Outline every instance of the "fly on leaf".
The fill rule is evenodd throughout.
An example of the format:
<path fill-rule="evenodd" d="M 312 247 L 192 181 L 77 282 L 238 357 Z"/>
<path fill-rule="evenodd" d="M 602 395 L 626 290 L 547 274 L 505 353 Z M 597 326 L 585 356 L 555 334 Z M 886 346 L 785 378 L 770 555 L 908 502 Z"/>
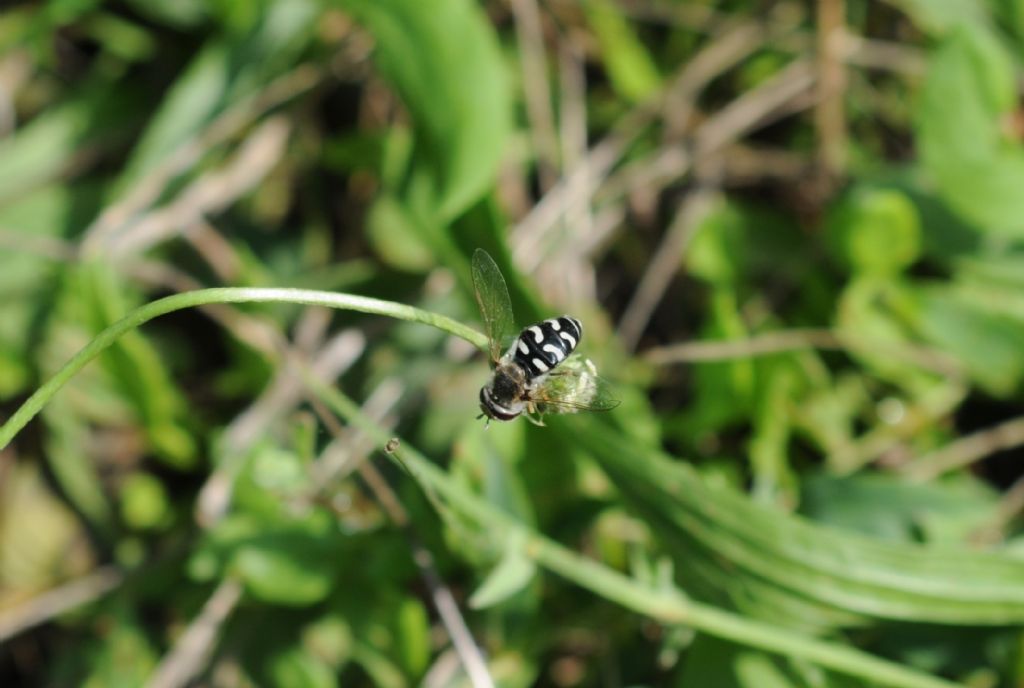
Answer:
<path fill-rule="evenodd" d="M 484 417 L 508 422 L 524 413 L 538 424 L 542 415 L 550 413 L 573 413 L 581 411 L 605 411 L 615 408 L 619 403 L 611 394 L 608 384 L 598 376 L 593 363 L 574 352 L 582 336 L 582 324 L 576 318 L 566 315 L 541 321 L 525 328 L 513 339 L 515 329 L 507 287 L 499 268 L 485 251 L 477 249 L 473 255 L 472 270 L 474 288 L 488 339 L 492 377 L 480 390 L 480 406 Z"/>

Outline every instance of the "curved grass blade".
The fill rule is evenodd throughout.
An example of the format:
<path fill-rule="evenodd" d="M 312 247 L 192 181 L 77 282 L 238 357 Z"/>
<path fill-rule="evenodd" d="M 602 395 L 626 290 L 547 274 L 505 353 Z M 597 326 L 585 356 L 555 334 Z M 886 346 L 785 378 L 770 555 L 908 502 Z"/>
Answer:
<path fill-rule="evenodd" d="M 0 427 L 0 450 L 4 449 L 18 432 L 32 419 L 64 384 L 87 364 L 121 337 L 155 317 L 186 308 L 217 303 L 289 303 L 320 306 L 386 316 L 430 325 L 466 340 L 483 350 L 485 345 L 484 335 L 447 317 L 403 304 L 350 294 L 286 288 L 212 288 L 177 294 L 154 301 L 132 311 L 97 335 L 34 393 Z"/>
<path fill-rule="evenodd" d="M 844 627 L 887 620 L 973 625 L 1024 624 L 1024 560 L 997 552 L 972 551 L 964 547 L 923 546 L 884 541 L 816 524 L 798 516 L 760 506 L 735 490 L 706 484 L 691 467 L 652 448 L 641 448 L 597 422 L 589 421 L 584 432 L 574 426 L 572 440 L 595 456 L 635 511 L 656 527 L 660 537 L 673 545 L 678 569 L 700 578 L 708 599 L 730 600 L 738 607 L 754 614 L 760 604 L 759 591 L 770 591 L 771 605 L 778 611 L 788 608 L 800 613 L 787 615 L 786 622 L 805 627 L 809 610 L 817 609 L 815 625 L 827 627 L 830 621 Z"/>

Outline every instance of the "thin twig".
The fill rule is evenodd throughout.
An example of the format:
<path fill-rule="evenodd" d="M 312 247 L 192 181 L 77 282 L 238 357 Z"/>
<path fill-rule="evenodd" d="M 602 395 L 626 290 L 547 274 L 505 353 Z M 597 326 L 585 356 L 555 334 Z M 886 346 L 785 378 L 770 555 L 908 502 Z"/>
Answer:
<path fill-rule="evenodd" d="M 969 542 L 979 546 L 989 546 L 1002 542 L 1006 539 L 1008 526 L 1024 511 L 1024 476 L 1016 480 L 1002 496 L 993 516 L 986 522 L 974 530 L 968 537 Z"/>
<path fill-rule="evenodd" d="M 597 145 L 547 193 L 538 202 L 512 229 L 513 254 L 517 264 L 527 272 L 532 272 L 544 257 L 540 245 L 550 231 L 563 216 L 566 209 L 574 206 L 574 197 L 592 195 L 612 168 L 620 159 L 642 127 L 638 113 L 633 117 L 628 117 Z"/>
<path fill-rule="evenodd" d="M 798 58 L 760 85 L 742 94 L 702 125 L 696 137 L 695 153 L 700 157 L 718 149 L 766 122 L 770 116 L 798 96 L 813 87 L 815 76 L 812 63 Z"/>
<path fill-rule="evenodd" d="M 679 101 L 691 102 L 700 89 L 747 54 L 749 46 L 739 39 L 750 39 L 753 35 L 747 25 L 735 25 L 716 37 L 690 60 L 668 84 L 664 90 L 628 113 L 615 124 L 610 132 L 571 168 L 562 179 L 539 200 L 530 213 L 519 221 L 512 230 L 513 254 L 517 264 L 526 272 L 533 272 L 546 256 L 540 245 L 550 236 L 550 231 L 564 216 L 568 209 L 576 208 L 581 201 L 588 203 L 632 144 L 666 108 Z M 682 150 L 680 162 L 674 154 L 671 162 L 669 178 L 677 178 L 687 170 L 691 159 L 688 151 Z M 756 35 L 753 46 L 763 45 L 774 33 Z M 709 126 L 705 136 L 714 137 L 717 129 Z M 602 195 L 619 198 L 625 190 L 616 193 Z"/>
<path fill-rule="evenodd" d="M 70 261 L 76 258 L 77 252 L 72 244 L 59 237 L 38 236 L 30 232 L 5 227 L 0 229 L 0 248 L 9 249 L 29 253 L 52 260 L 63 261 Z"/>
<path fill-rule="evenodd" d="M 325 449 L 311 467 L 311 474 L 316 485 L 326 485 L 329 481 L 342 479 L 351 471 L 357 469 L 361 460 L 375 450 L 377 444 L 363 431 L 357 428 L 352 435 L 334 439 Z M 406 390 L 400 382 L 393 378 L 388 378 L 379 384 L 367 397 L 363 407 L 364 413 L 378 424 L 390 430 L 394 427 L 394 420 L 391 416 L 392 412 L 401 400 Z"/>
<path fill-rule="evenodd" d="M 456 652 L 474 688 L 494 688 L 494 683 L 482 654 L 458 607 L 456 600 L 438 572 L 432 555 L 420 539 L 407 512 L 395 493 L 372 464 L 361 460 L 358 464 L 359 474 L 395 525 L 401 529 L 407 538 L 414 560 L 429 591 L 435 607 Z M 326 406 L 312 387 L 307 387 L 308 399 L 314 411 L 335 438 L 343 438 L 344 430 L 335 416 Z"/>
<path fill-rule="evenodd" d="M 682 253 L 718 193 L 702 184 L 682 201 L 672 223 L 654 254 L 654 258 L 633 295 L 619 326 L 619 337 L 628 351 L 635 348 L 652 314 L 679 268 Z M 758 24 L 744 22 L 729 27 L 695 55 L 667 91 L 662 108 L 668 140 L 679 139 L 690 125 L 699 93 L 714 79 L 760 47 L 766 39 L 764 32 Z M 731 106 L 697 129 L 695 147 L 708 161 L 716 147 L 719 121 L 734 122 L 741 127 L 750 119 L 736 116 L 738 108 Z M 670 158 L 679 174 L 690 168 L 693 159 L 684 151 L 678 158 Z M 741 97 L 735 102 L 746 108 L 738 112 L 743 113 L 762 101 L 748 101 Z M 660 183 L 672 179 L 672 175 L 657 174 Z M 648 190 L 661 184 L 642 187 Z M 661 161 L 655 163 L 655 169 L 659 168 Z"/>
<path fill-rule="evenodd" d="M 203 219 L 194 224 L 192 228 L 184 233 L 184 237 L 193 247 L 198 255 L 203 258 L 221 283 L 228 284 L 236 283 L 243 269 L 243 261 L 225 237 L 211 224 Z"/>
<path fill-rule="evenodd" d="M 322 78 L 322 70 L 310 65 L 301 65 L 295 69 L 273 81 L 263 90 L 233 105 L 209 124 L 207 128 L 191 139 L 177 147 L 174 152 L 140 179 L 120 200 L 106 208 L 86 230 L 81 250 L 87 255 L 100 249 L 115 234 L 154 203 L 171 181 L 197 163 L 203 155 L 249 125 L 271 109 L 313 87 Z"/>
<path fill-rule="evenodd" d="M 887 467 L 894 467 L 904 460 L 898 455 L 907 453 L 908 442 L 950 415 L 963 401 L 970 388 L 963 369 L 949 372 L 947 383 L 933 393 L 918 399 L 917 403 L 907 409 L 902 420 L 895 425 L 877 424 L 857 439 L 855 443 L 840 452 L 831 454 L 827 459 L 834 473 L 849 476 L 875 460 Z M 884 354 L 894 358 L 900 354 L 895 350 Z M 908 355 L 904 360 L 913 362 Z"/>
<path fill-rule="evenodd" d="M 928 61 L 926 53 L 923 49 L 898 43 L 866 38 L 845 32 L 841 37 L 841 56 L 849 65 L 873 69 L 893 71 L 912 77 L 921 77 L 926 73 Z"/>
<path fill-rule="evenodd" d="M 677 140 L 690 127 L 692 116 L 696 110 L 697 96 L 716 78 L 741 62 L 771 40 L 773 32 L 766 32 L 763 24 L 752 22 L 742 22 L 731 25 L 703 47 L 687 61 L 687 65 L 667 90 L 661 109 L 661 115 L 665 123 L 667 140 Z"/>
<path fill-rule="evenodd" d="M 808 329 L 795 329 L 767 333 L 741 340 L 687 342 L 649 349 L 641 354 L 643 359 L 656 365 L 668 365 L 685 363 L 714 362 L 746 358 L 776 353 L 817 348 L 822 349 L 843 349 L 844 345 L 836 334 L 830 330 Z"/>
<path fill-rule="evenodd" d="M 536 0 L 510 0 L 520 55 L 524 93 L 530 132 L 537 159 L 537 167 L 541 188 L 545 191 L 553 186 L 558 176 L 558 145 L 550 96 L 551 92 L 548 76 L 548 69 L 541 17 Z"/>
<path fill-rule="evenodd" d="M 839 179 L 845 166 L 846 144 L 847 139 L 844 96 L 846 87 L 846 75 L 841 57 L 843 49 L 842 38 L 845 32 L 845 0 L 817 0 L 817 21 L 818 97 L 814 112 L 814 120 L 818 141 L 818 163 L 822 173 L 819 177 L 822 193 L 831 195 L 831 188 Z"/>
<path fill-rule="evenodd" d="M 708 161 L 717 150 L 755 126 L 811 86 L 814 78 L 809 63 L 797 60 L 762 85 L 740 96 L 700 127 L 695 136 L 694 157 L 698 162 Z M 619 325 L 619 337 L 628 350 L 634 349 L 665 290 L 678 270 L 682 253 L 700 220 L 707 212 L 714 196 L 709 189 L 701 187 L 688 196 L 656 252 L 654 260 L 642 279 Z M 677 162 L 686 168 L 691 167 L 692 159 L 684 154 Z M 664 172 L 655 160 L 659 178 Z"/>
<path fill-rule="evenodd" d="M 694 145 L 677 144 L 663 147 L 653 154 L 623 167 L 602 186 L 598 200 L 607 201 L 628 195 L 636 189 L 660 188 L 686 174 L 694 164 L 720 152 L 721 148 L 735 141 L 759 126 L 765 125 L 786 111 L 794 109 L 794 101 L 800 96 L 809 92 L 814 82 L 814 75 L 809 61 L 795 61 L 777 75 L 737 98 L 701 125 L 694 134 Z"/>
<path fill-rule="evenodd" d="M 592 302 L 596 299 L 596 276 L 592 262 L 588 260 L 583 248 L 594 233 L 594 221 L 591 195 L 587 193 L 589 174 L 586 158 L 588 142 L 587 137 L 588 130 L 586 100 L 585 50 L 583 39 L 578 32 L 571 30 L 560 45 L 558 55 L 561 92 L 560 105 L 560 136 L 563 167 L 571 169 L 579 167 L 581 174 L 577 176 L 579 187 L 571 190 L 569 196 L 573 205 L 565 209 L 565 228 L 572 241 L 561 241 L 557 260 L 545 261 L 536 275 L 541 283 L 563 289 L 562 293 L 555 295 L 555 301 L 566 302 L 570 299 Z"/>
<path fill-rule="evenodd" d="M 723 187 L 732 187 L 762 183 L 766 180 L 780 180 L 793 181 L 806 178 L 811 171 L 812 163 L 810 157 L 805 154 L 788 150 L 753 147 L 737 143 L 725 149 L 720 157 L 722 165 L 721 174 Z"/>
<path fill-rule="evenodd" d="M 927 57 L 924 49 L 896 42 L 862 37 L 846 32 L 841 39 L 842 49 L 839 53 L 840 59 L 852 66 L 881 70 L 914 77 L 924 75 L 927 65 Z M 677 24 L 702 32 L 707 32 L 720 25 L 732 16 L 727 13 L 718 11 L 706 6 L 688 3 L 670 2 L 655 3 L 632 0 L 620 0 L 617 4 L 628 16 L 641 20 Z M 804 54 L 812 49 L 816 38 L 806 31 L 795 31 L 786 35 L 785 40 L 772 41 L 772 48 L 792 54 Z M 779 4 L 767 21 L 769 32 L 779 25 L 790 25 L 793 19 L 801 20 L 802 11 L 789 11 L 795 7 Z M 555 4 L 565 3 L 569 0 L 555 0 Z"/>
<path fill-rule="evenodd" d="M 121 584 L 125 575 L 115 567 L 108 566 L 96 570 L 89 574 L 47 591 L 12 608 L 0 612 L 0 643 L 4 643 L 11 638 L 29 629 L 44 623 L 67 612 L 99 599 Z"/>
<path fill-rule="evenodd" d="M 227 427 L 224 434 L 225 455 L 199 491 L 196 507 L 196 517 L 199 523 L 208 526 L 218 521 L 226 512 L 229 505 L 236 474 L 247 451 L 265 433 L 275 420 L 283 416 L 303 399 L 303 388 L 297 374 L 298 360 L 293 356 L 285 356 L 285 362 L 272 381 L 254 402 Z M 365 350 L 365 338 L 359 330 L 349 329 L 334 336 L 316 356 L 311 366 L 319 379 L 333 381 L 352 365 Z"/>
<path fill-rule="evenodd" d="M 171 203 L 145 214 L 119 231 L 115 240 L 106 245 L 105 256 L 122 257 L 140 253 L 163 241 L 191 230 L 202 223 L 204 216 L 220 212 L 257 185 L 279 161 L 283 154 L 290 131 L 290 126 L 284 117 L 273 117 L 263 123 L 243 141 L 233 158 L 220 168 L 206 173 L 187 186 Z"/>
<path fill-rule="evenodd" d="M 189 625 L 168 654 L 164 656 L 145 685 L 149 688 L 176 688 L 187 685 L 203 668 L 214 647 L 218 633 L 240 600 L 242 592 L 242 584 L 234 578 L 224 578 L 207 601 L 198 615 Z"/>
<path fill-rule="evenodd" d="M 900 471 L 914 480 L 925 481 L 935 478 L 946 472 L 969 465 L 994 453 L 1024 445 L 1024 417 L 1018 417 L 963 437 L 940 449 L 922 456 L 902 466 Z"/>
<path fill-rule="evenodd" d="M 619 324 L 618 337 L 627 351 L 634 350 L 656 307 L 680 267 L 682 255 L 700 224 L 714 205 L 718 194 L 716 190 L 700 187 L 688 194 L 680 204 L 673 221 L 664 236 L 629 303 Z"/>
<path fill-rule="evenodd" d="M 747 339 L 706 342 L 687 342 L 649 349 L 642 354 L 643 359 L 655 365 L 670 365 L 674 364 L 723 361 L 805 349 L 846 350 L 883 352 L 887 356 L 900 359 L 936 373 L 959 379 L 963 377 L 964 371 L 956 360 L 936 350 L 908 344 L 897 345 L 890 342 L 879 342 L 825 329 L 811 329 L 807 328 L 764 333 Z"/>

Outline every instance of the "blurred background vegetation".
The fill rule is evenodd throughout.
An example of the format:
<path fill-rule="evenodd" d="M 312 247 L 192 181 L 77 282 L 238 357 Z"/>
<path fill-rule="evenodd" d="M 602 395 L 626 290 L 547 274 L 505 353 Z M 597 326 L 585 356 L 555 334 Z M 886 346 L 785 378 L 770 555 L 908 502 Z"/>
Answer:
<path fill-rule="evenodd" d="M 592 686 L 1024 686 L 1024 452 L 1024 113 L 1021 108 L 1024 8 L 1022 0 L 820 0 L 801 2 L 625 0 L 51 0 L 3 4 L 0 14 L 0 419 L 6 419 L 78 350 L 130 310 L 156 298 L 209 286 L 294 287 L 360 294 L 429 310 L 480 328 L 468 272 L 472 250 L 485 247 L 506 273 L 519 324 L 566 311 L 585 322 L 583 346 L 624 402 L 613 413 L 551 418 L 547 427 L 474 421 L 487 363 L 471 344 L 424 324 L 292 304 L 216 304 L 175 312 L 124 336 L 72 379 L 0 454 L 0 684 L 52 686 Z M 394 462 L 381 450 L 391 435 L 403 438 Z"/>

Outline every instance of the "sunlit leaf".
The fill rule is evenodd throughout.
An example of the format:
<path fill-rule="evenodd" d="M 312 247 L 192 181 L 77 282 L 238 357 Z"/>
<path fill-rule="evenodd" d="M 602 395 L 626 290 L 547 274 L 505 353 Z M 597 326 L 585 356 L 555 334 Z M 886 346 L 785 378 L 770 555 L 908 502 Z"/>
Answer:
<path fill-rule="evenodd" d="M 318 657 L 296 646 L 296 648 L 275 655 L 269 662 L 268 673 L 277 686 L 293 686 L 297 688 L 334 688 L 337 684 L 337 678 L 333 669 Z"/>
<path fill-rule="evenodd" d="M 244 581 L 247 591 L 255 597 L 270 603 L 294 606 L 304 606 L 324 599 L 330 590 L 336 573 L 337 563 L 331 559 L 330 539 L 325 529 L 294 529 L 286 527 L 275 532 L 265 533 L 241 545 L 233 556 L 232 568 Z"/>
<path fill-rule="evenodd" d="M 972 0 L 886 0 L 891 4 L 908 13 L 922 29 L 938 34 L 944 34 L 964 25 L 985 25 L 989 19 L 984 3 L 979 3 Z"/>
<path fill-rule="evenodd" d="M 873 189 L 860 189 L 850 194 L 836 206 L 828 224 L 832 246 L 839 259 L 854 270 L 867 273 L 894 274 L 908 267 L 918 259 L 920 253 L 921 233 L 920 222 L 914 204 L 897 190 Z"/>
<path fill-rule="evenodd" d="M 588 20 L 593 28 L 602 51 L 601 55 L 606 65 L 611 83 L 628 102 L 639 103 L 652 96 L 660 86 L 661 78 L 656 65 L 645 44 L 635 33 L 635 26 L 629 23 L 614 4 L 605 0 L 596 0 L 585 4 Z"/>
<path fill-rule="evenodd" d="M 1002 123 L 1017 99 L 1010 57 L 993 33 L 967 25 L 954 30 L 932 56 L 919 110 L 919 144 L 924 164 L 937 181 L 944 197 L 952 207 L 982 231 L 1015 236 L 1024 236 L 1024 197 L 1018 192 L 1024 183 L 1024 146 L 1008 140 Z"/>
<path fill-rule="evenodd" d="M 506 71 L 494 32 L 473 0 L 441 0 L 427 4 L 414 0 L 340 0 L 341 6 L 349 10 L 370 30 L 376 41 L 375 61 L 411 111 L 420 137 L 421 164 L 433 181 L 434 206 L 441 219 L 450 219 L 461 213 L 492 184 L 510 126 L 510 104 Z"/>
<path fill-rule="evenodd" d="M 498 563 L 485 580 L 470 598 L 470 605 L 475 608 L 481 609 L 499 604 L 525 587 L 533 578 L 536 574 L 536 567 L 533 561 L 527 557 L 523 551 L 521 543 L 509 542 L 501 558 Z"/>
<path fill-rule="evenodd" d="M 121 488 L 121 509 L 123 517 L 129 527 L 143 529 L 158 527 L 167 523 L 170 516 L 168 496 L 161 481 L 149 474 L 139 473 L 130 477 Z"/>

